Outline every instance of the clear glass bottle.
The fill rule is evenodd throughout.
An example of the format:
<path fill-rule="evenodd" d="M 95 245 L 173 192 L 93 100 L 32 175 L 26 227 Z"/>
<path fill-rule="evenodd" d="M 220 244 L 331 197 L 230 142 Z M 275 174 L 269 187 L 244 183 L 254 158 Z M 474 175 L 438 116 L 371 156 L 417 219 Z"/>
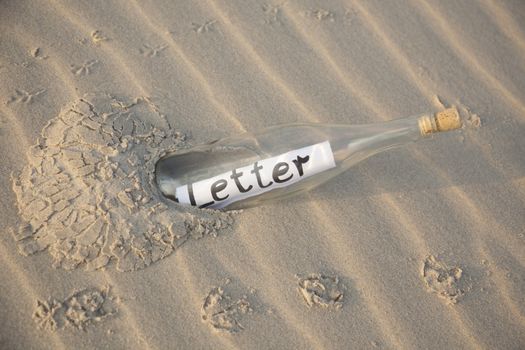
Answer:
<path fill-rule="evenodd" d="M 427 114 L 374 124 L 362 125 L 334 125 L 307 123 L 297 123 L 273 126 L 255 133 L 245 133 L 241 135 L 224 138 L 186 150 L 169 154 L 161 158 L 156 165 L 156 182 L 163 195 L 182 204 L 197 206 L 202 208 L 229 209 L 247 208 L 307 191 L 343 172 L 353 165 L 377 153 L 418 140 L 432 133 L 456 129 L 462 125 L 456 108 L 451 108 L 435 114 Z"/>

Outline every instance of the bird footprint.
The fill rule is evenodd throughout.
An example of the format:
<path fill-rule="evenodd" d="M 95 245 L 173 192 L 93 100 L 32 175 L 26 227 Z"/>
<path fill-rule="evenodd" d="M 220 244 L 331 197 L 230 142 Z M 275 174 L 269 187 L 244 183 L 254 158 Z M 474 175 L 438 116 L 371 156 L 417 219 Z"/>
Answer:
<path fill-rule="evenodd" d="M 41 49 L 38 47 L 34 49 L 31 52 L 32 57 L 36 58 L 34 59 L 44 60 L 50 57 L 48 56 L 43 54 Z"/>
<path fill-rule="evenodd" d="M 97 44 L 102 41 L 108 41 L 109 39 L 108 37 L 104 36 L 102 32 L 100 30 L 96 30 L 91 33 L 91 38 L 93 43 Z"/>
<path fill-rule="evenodd" d="M 146 44 L 144 44 L 142 48 L 139 49 L 140 54 L 146 57 L 155 57 L 161 52 L 167 48 L 167 45 L 159 45 L 161 46 L 152 47 Z"/>
<path fill-rule="evenodd" d="M 92 70 L 92 67 L 96 65 L 98 62 L 98 60 L 92 60 L 84 62 L 82 65 L 76 66 L 78 65 L 70 65 L 71 71 L 74 74 L 78 76 L 91 74 Z"/>
<path fill-rule="evenodd" d="M 216 20 L 209 20 L 202 24 L 196 23 L 192 23 L 193 30 L 197 33 L 201 34 L 204 33 L 210 32 L 214 30 L 214 25 L 216 22 Z"/>
<path fill-rule="evenodd" d="M 6 103 L 6 104 L 15 103 L 23 103 L 28 104 L 32 102 L 34 97 L 38 96 L 45 92 L 46 90 L 44 89 L 40 90 L 30 93 L 24 90 L 19 89 L 15 89 L 15 94 L 9 98 L 9 99 Z"/>
<path fill-rule="evenodd" d="M 283 2 L 283 3 L 275 5 L 269 4 L 265 4 L 261 7 L 264 12 L 266 17 L 265 22 L 265 23 L 270 24 L 275 24 L 273 23 L 282 24 L 281 17 L 281 9 L 285 2 Z"/>

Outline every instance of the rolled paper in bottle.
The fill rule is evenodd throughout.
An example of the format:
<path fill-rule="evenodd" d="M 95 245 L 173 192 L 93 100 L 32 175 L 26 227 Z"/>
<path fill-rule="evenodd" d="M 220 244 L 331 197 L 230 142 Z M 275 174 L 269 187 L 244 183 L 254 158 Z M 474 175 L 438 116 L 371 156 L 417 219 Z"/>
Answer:
<path fill-rule="evenodd" d="M 156 181 L 162 193 L 167 197 L 181 204 L 186 204 L 202 208 L 227 209 L 239 209 L 261 204 L 265 201 L 275 200 L 310 189 L 328 180 L 357 163 L 381 151 L 413 142 L 434 133 L 456 129 L 461 126 L 460 117 L 455 107 L 440 112 L 408 117 L 372 125 L 331 125 L 306 123 L 283 125 L 263 130 L 258 133 L 246 133 L 233 138 L 227 138 L 179 153 L 170 154 L 159 160 L 156 166 Z"/>

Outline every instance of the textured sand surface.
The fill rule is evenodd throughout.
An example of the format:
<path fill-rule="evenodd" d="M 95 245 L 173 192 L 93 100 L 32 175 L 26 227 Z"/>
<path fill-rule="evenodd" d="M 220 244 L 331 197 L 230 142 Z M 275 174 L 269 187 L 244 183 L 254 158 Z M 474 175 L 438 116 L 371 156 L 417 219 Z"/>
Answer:
<path fill-rule="evenodd" d="M 309 349 L 519 349 L 525 347 L 525 48 L 525 4 L 521 1 L 377 1 L 338 0 L 320 1 L 189 0 L 165 1 L 7 1 L 0 1 L 0 281 L 0 349 L 18 349 L 304 348 Z M 335 123 L 372 123 L 437 110 L 456 105 L 465 123 L 462 129 L 368 159 L 328 184 L 293 199 L 232 214 L 181 208 L 161 198 L 152 184 L 154 158 L 167 151 L 274 124 L 299 121 Z"/>
<path fill-rule="evenodd" d="M 42 133 L 40 142 L 29 150 L 29 163 L 18 176 L 14 177 L 14 189 L 22 222 L 14 236 L 19 243 L 19 251 L 24 255 L 31 255 L 47 249 L 53 257 L 53 266 L 71 270 L 83 265 L 89 270 L 102 269 L 114 260 L 118 271 L 130 271 L 141 269 L 169 255 L 190 237 L 199 238 L 205 234 L 217 235 L 218 230 L 230 226 L 231 216 L 224 214 L 193 210 L 197 215 L 163 200 L 155 185 L 154 171 L 156 162 L 164 153 L 182 148 L 183 137 L 172 129 L 162 114 L 152 117 L 161 120 L 160 125 L 147 120 L 152 118 L 145 109 L 139 106 L 152 107 L 148 99 L 138 99 L 128 104 L 106 95 L 87 95 L 75 102 L 47 124 Z"/>

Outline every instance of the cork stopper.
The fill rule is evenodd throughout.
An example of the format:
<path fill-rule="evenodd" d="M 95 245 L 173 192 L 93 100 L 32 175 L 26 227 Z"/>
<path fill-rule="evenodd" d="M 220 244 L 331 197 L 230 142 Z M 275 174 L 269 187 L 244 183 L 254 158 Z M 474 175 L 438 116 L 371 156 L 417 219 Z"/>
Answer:
<path fill-rule="evenodd" d="M 423 116 L 419 119 L 419 123 L 420 131 L 422 135 L 427 135 L 432 133 L 453 130 L 460 128 L 462 125 L 459 114 L 456 108 L 449 108 L 443 111 L 438 112 L 434 115 L 427 115 Z"/>
<path fill-rule="evenodd" d="M 437 113 L 436 112 L 435 116 L 437 131 L 446 131 L 458 129 L 462 126 L 459 114 L 456 108 L 449 108 L 445 110 Z"/>

